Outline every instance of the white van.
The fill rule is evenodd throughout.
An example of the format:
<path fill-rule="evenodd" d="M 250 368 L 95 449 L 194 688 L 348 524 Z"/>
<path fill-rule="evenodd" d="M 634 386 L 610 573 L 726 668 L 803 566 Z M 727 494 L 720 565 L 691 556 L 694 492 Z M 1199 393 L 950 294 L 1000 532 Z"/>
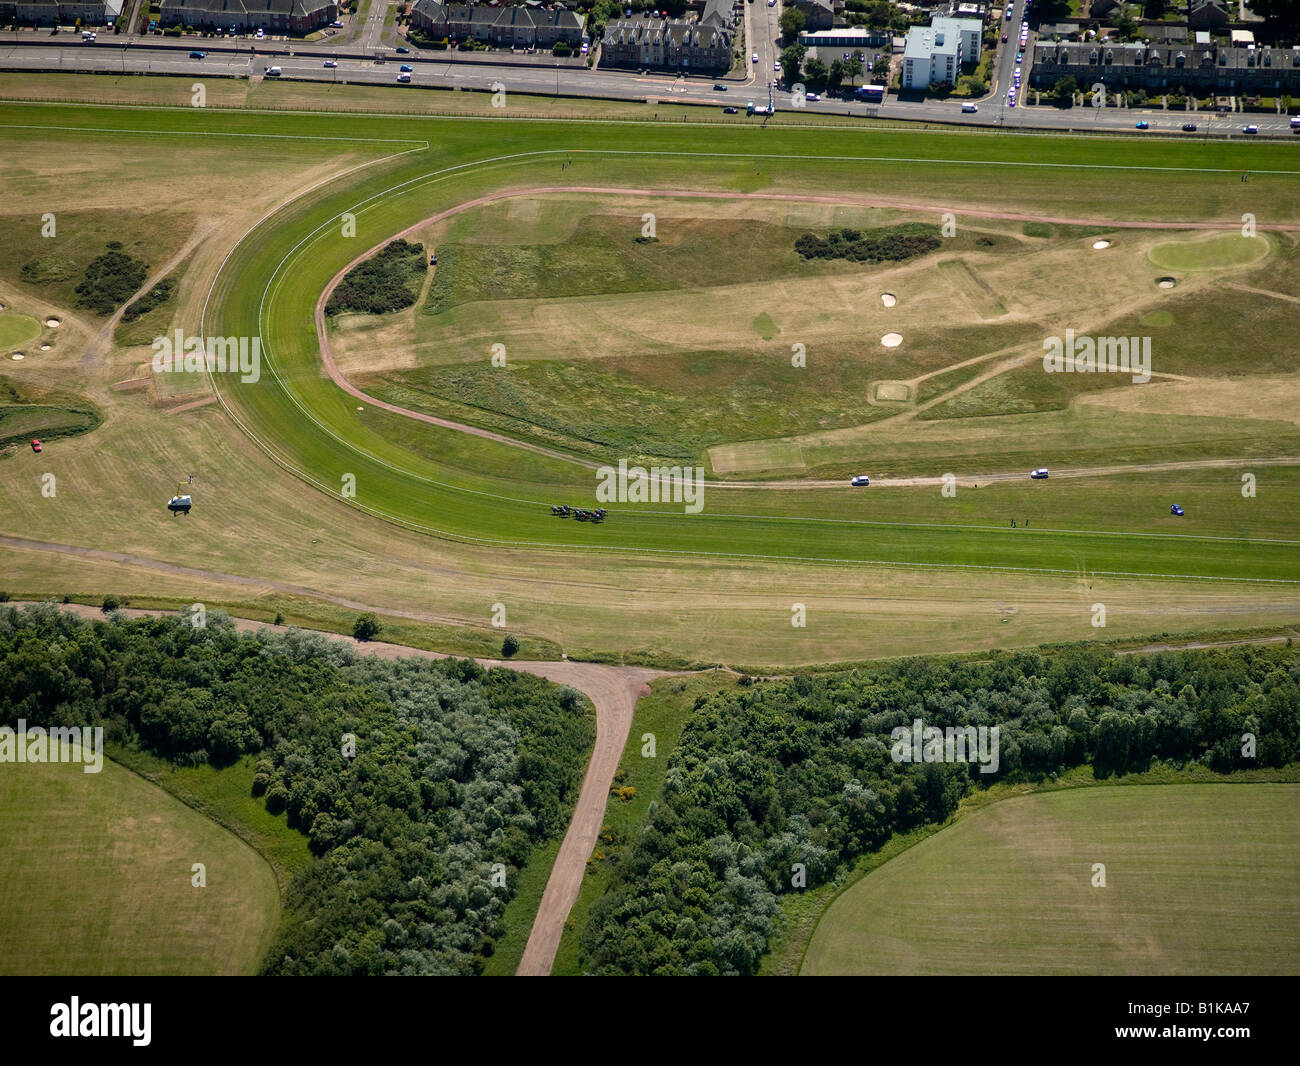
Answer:
<path fill-rule="evenodd" d="M 404 72 L 398 74 L 397 81 L 403 83 L 409 83 L 411 80 L 411 74 Z"/>
<path fill-rule="evenodd" d="M 278 66 L 267 67 L 265 74 L 271 77 L 277 77 L 281 75 L 283 70 Z"/>
<path fill-rule="evenodd" d="M 978 105 L 972 102 L 964 102 L 962 105 L 962 113 L 978 113 Z"/>

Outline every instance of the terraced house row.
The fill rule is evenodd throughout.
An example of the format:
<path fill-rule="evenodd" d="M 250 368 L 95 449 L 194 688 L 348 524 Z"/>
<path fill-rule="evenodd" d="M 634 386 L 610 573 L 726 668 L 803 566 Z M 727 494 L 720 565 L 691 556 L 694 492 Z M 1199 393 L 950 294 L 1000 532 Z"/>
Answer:
<path fill-rule="evenodd" d="M 526 4 L 519 6 L 491 6 L 483 4 L 445 4 L 435 0 L 417 0 L 412 10 L 412 24 L 437 39 L 447 38 L 452 41 L 473 40 L 502 47 L 549 48 L 561 40 L 575 46 L 582 43 L 585 35 L 583 18 L 560 2 L 546 7 L 541 4 Z"/>
<path fill-rule="evenodd" d="M 327 25 L 338 18 L 338 0 L 162 0 L 159 21 L 164 26 L 178 25 L 205 28 L 234 28 L 242 32 L 261 28 L 269 33 L 290 34 L 306 34 Z"/>
<path fill-rule="evenodd" d="M 1300 90 L 1300 48 L 1279 48 L 1228 46 L 1214 44 L 1180 45 L 1070 43 L 1051 42 L 1034 45 L 1031 83 L 1038 87 L 1052 87 L 1061 77 L 1072 76 L 1085 88 L 1100 81 L 1108 86 L 1150 89 L 1182 89 L 1226 95 L 1249 93 L 1270 94 Z"/>
<path fill-rule="evenodd" d="M 601 45 L 601 66 L 709 71 L 725 71 L 731 66 L 734 40 L 735 17 L 731 0 L 706 0 L 697 17 L 678 18 L 660 17 L 645 14 L 612 19 L 607 23 Z"/>

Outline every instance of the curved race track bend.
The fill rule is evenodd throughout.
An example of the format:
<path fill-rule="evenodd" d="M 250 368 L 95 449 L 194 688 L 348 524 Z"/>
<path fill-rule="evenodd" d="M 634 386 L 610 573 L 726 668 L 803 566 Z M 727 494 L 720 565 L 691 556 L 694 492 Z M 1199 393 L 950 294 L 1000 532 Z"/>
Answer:
<path fill-rule="evenodd" d="M 591 699 L 596 709 L 596 739 L 570 823 L 554 863 L 518 969 L 518 976 L 549 976 L 566 921 L 580 890 L 588 859 L 595 848 L 613 778 L 626 743 L 637 699 L 648 692 L 648 682 L 674 672 L 646 668 L 560 661 L 513 661 L 474 659 L 486 669 L 502 667 L 541 676 L 553 682 L 577 688 Z M 360 642 L 342 634 L 314 631 L 329 639 L 350 644 L 360 652 L 391 659 L 402 657 L 444 659 L 456 656 L 381 642 Z M 240 618 L 231 618 L 238 631 L 249 632 L 265 629 L 281 632 L 291 628 Z M 103 611 L 90 605 L 61 604 L 60 609 L 87 619 L 103 619 Z M 130 617 L 160 617 L 175 612 L 129 609 L 120 612 Z M 188 572 L 186 568 L 157 564 L 177 571 Z M 74 552 L 69 546 L 46 546 Z M 0 544 L 9 544 L 11 538 L 0 538 Z M 21 607 L 27 604 L 15 601 L 10 606 Z M 16 546 L 30 546 L 16 540 Z"/>
<path fill-rule="evenodd" d="M 488 194 L 449 208 L 402 230 L 354 258 L 331 279 L 316 303 L 314 317 L 322 363 L 331 380 L 344 392 L 379 409 L 425 423 L 484 438 L 591 469 L 599 469 L 598 462 L 471 425 L 433 416 L 378 399 L 354 386 L 339 369 L 333 356 L 324 313 L 328 298 L 349 271 L 393 241 L 477 207 L 510 198 L 550 194 L 576 194 L 633 196 L 661 198 L 732 199 L 843 204 L 911 210 L 933 210 L 933 205 L 872 198 L 786 194 L 637 189 L 593 186 L 541 186 Z M 1035 216 L 983 210 L 964 210 L 962 214 L 989 219 L 1134 229 L 1221 229 L 1223 224 L 1212 222 L 1119 221 L 1049 216 Z M 1063 469 L 1053 473 L 1052 477 L 1082 477 L 1236 466 L 1241 461 L 1219 459 Z M 721 481 L 710 479 L 707 483 L 714 488 L 748 488 L 797 489 L 841 487 L 844 479 L 825 480 Z M 944 485 L 943 477 L 879 478 L 872 483 L 884 487 L 930 487 Z M 981 483 L 1020 480 L 1026 476 L 1024 471 L 964 476 L 963 487 L 977 487 Z M 1300 465 L 1300 457 L 1251 458 L 1252 463 L 1263 466 Z M 1281 225 L 1270 228 L 1286 231 L 1300 231 L 1300 225 Z"/>

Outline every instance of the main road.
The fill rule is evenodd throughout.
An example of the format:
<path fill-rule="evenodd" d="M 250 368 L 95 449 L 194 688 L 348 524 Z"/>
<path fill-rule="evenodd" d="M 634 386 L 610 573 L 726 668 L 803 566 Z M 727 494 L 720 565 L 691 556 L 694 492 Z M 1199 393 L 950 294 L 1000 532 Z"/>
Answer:
<path fill-rule="evenodd" d="M 279 66 L 282 80 L 397 85 L 397 60 L 415 68 L 403 89 L 448 88 L 489 91 L 499 82 L 508 92 L 639 101 L 739 107 L 738 121 L 762 121 L 743 117 L 746 103 L 764 104 L 779 56 L 777 19 L 780 7 L 757 0 L 746 7 L 748 79 L 589 69 L 585 65 L 517 57 L 496 62 L 457 58 L 455 51 L 401 56 L 387 46 L 365 55 L 296 41 L 274 40 L 231 43 L 229 39 L 190 38 L 188 43 L 117 35 L 89 43 L 36 39 L 29 33 L 0 35 L 0 69 L 14 71 L 51 71 L 75 73 L 129 73 L 262 79 L 268 67 Z M 805 113 L 1036 130 L 1098 130 L 1146 135 L 1246 137 L 1242 128 L 1249 122 L 1258 127 L 1258 137 L 1291 137 L 1288 115 L 1252 116 L 1196 113 L 1197 134 L 1181 133 L 1188 112 L 1115 108 L 1006 107 L 1006 87 L 1014 69 L 1014 48 L 1005 47 L 999 55 L 993 92 L 977 114 L 962 114 L 960 101 L 905 101 L 890 97 L 883 106 L 831 99 L 806 103 Z M 776 93 L 778 111 L 789 105 L 788 93 Z M 1140 119 L 1149 122 L 1149 132 L 1137 133 L 1134 124 Z M 1003 26 L 1018 35 L 1020 22 L 1015 17 Z M 713 88 L 715 82 L 729 86 L 725 93 Z M 191 51 L 204 52 L 203 58 L 191 58 Z M 748 61 L 756 51 L 760 61 Z"/>

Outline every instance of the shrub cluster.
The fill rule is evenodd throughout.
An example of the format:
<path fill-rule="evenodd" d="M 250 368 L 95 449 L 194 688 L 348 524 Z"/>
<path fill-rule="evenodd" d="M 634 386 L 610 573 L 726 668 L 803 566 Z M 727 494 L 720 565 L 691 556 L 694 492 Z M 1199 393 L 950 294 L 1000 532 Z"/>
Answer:
<path fill-rule="evenodd" d="M 76 287 L 76 307 L 87 309 L 100 316 L 109 315 L 136 292 L 147 278 L 148 265 L 133 258 L 113 242 L 107 250 L 88 264 L 82 281 Z"/>
<path fill-rule="evenodd" d="M 162 280 L 126 307 L 122 316 L 123 322 L 131 322 L 160 306 L 170 299 L 175 289 L 175 280 L 169 277 Z"/>
<path fill-rule="evenodd" d="M 811 232 L 802 235 L 795 241 L 795 250 L 806 259 L 842 259 L 859 262 L 902 261 L 938 249 L 941 243 L 938 227 L 927 224 L 913 223 L 899 226 L 863 232 L 852 227 L 833 231 L 825 239 Z"/>
<path fill-rule="evenodd" d="M 425 270 L 423 245 L 398 239 L 390 243 L 372 257 L 354 267 L 343 279 L 331 295 L 326 308 L 327 313 L 360 312 L 383 314 L 412 306 L 415 302 Z"/>

